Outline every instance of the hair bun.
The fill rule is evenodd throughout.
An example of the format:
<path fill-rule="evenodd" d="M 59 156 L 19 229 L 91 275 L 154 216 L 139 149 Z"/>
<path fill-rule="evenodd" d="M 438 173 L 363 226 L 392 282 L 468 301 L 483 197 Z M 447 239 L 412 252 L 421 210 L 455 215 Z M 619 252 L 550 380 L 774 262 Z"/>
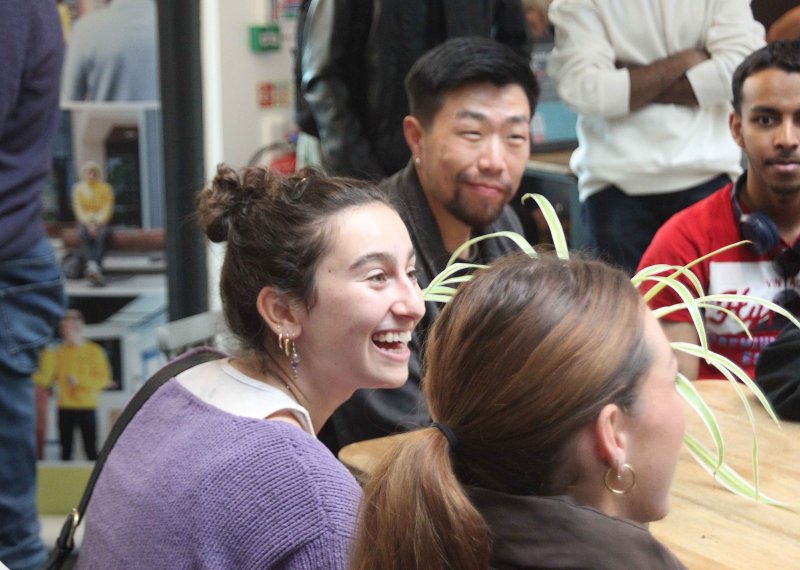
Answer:
<path fill-rule="evenodd" d="M 200 223 L 209 240 L 215 243 L 219 243 L 227 241 L 231 229 L 233 217 L 241 213 L 247 201 L 247 194 L 244 190 L 239 173 L 233 168 L 221 162 L 217 167 L 217 174 L 198 196 L 197 204 Z"/>
<path fill-rule="evenodd" d="M 209 224 L 204 230 L 209 240 L 214 243 L 223 243 L 227 241 L 230 228 L 230 218 L 226 215 L 218 217 Z"/>

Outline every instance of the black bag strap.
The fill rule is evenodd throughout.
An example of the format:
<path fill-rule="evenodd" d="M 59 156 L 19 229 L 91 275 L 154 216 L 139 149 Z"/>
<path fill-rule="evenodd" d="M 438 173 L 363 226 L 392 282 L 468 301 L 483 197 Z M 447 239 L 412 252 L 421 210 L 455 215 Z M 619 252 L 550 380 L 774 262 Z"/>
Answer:
<path fill-rule="evenodd" d="M 77 508 L 73 508 L 67 517 L 57 540 L 52 554 L 43 568 L 45 570 L 57 570 L 62 567 L 74 548 L 74 534 L 85 513 L 95 485 L 107 458 L 122 432 L 144 404 L 158 389 L 170 379 L 187 370 L 203 363 L 223 357 L 221 353 L 210 349 L 195 352 L 169 363 L 154 374 L 136 393 L 114 424 L 99 454 L 81 499 Z"/>

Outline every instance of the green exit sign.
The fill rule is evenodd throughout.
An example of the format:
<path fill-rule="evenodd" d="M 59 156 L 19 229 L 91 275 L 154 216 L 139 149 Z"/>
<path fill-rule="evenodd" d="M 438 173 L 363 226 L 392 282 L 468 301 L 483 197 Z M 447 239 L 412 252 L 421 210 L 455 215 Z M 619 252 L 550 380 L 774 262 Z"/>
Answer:
<path fill-rule="evenodd" d="M 276 51 L 280 49 L 280 26 L 276 23 L 270 23 L 260 26 L 250 26 L 250 44 L 251 50 L 255 52 Z"/>

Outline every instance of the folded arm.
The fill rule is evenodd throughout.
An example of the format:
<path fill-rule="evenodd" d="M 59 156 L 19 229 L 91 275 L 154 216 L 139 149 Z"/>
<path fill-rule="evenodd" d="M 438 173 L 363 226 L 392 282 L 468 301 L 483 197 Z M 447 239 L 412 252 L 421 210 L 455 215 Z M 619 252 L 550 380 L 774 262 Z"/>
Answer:
<path fill-rule="evenodd" d="M 629 111 L 634 111 L 652 103 L 668 103 L 689 106 L 696 106 L 698 102 L 690 83 L 685 74 L 688 70 L 708 59 L 709 55 L 704 50 L 694 49 L 688 49 L 674 54 L 645 66 L 629 65 L 617 62 L 617 66 L 628 70 L 630 80 Z"/>
<path fill-rule="evenodd" d="M 690 68 L 686 73 L 686 79 L 690 84 L 698 104 L 702 107 L 730 101 L 732 97 L 731 82 L 733 72 L 746 56 L 763 46 L 765 33 L 762 25 L 753 18 L 749 0 L 716 0 L 711 24 L 705 34 L 703 49 L 710 55 L 709 59 Z"/>
<path fill-rule="evenodd" d="M 731 100 L 730 83 L 733 71 L 746 55 L 763 45 L 764 28 L 753 19 L 748 0 L 718 0 L 710 9 L 713 14 L 709 25 L 700 41 L 701 45 L 680 51 L 646 65 L 635 65 L 631 62 L 620 61 L 608 37 L 606 26 L 593 4 L 578 2 L 560 2 L 551 6 L 549 16 L 556 28 L 556 47 L 548 63 L 548 72 L 556 81 L 561 98 L 580 113 L 588 116 L 619 117 L 652 103 L 707 106 Z"/>

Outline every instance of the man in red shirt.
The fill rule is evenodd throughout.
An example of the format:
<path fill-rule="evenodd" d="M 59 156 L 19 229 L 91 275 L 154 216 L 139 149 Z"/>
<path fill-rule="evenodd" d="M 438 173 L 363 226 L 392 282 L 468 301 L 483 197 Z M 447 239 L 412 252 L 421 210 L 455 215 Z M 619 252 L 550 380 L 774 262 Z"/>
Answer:
<path fill-rule="evenodd" d="M 773 301 L 796 313 L 800 308 L 800 160 L 800 41 L 772 43 L 748 56 L 733 74 L 733 112 L 730 118 L 730 129 L 734 139 L 747 155 L 749 168 L 736 183 L 727 185 L 704 200 L 675 215 L 658 231 L 642 260 L 639 268 L 662 263 L 681 266 L 722 247 L 747 238 L 754 243 L 724 252 L 692 268 L 707 294 L 727 293 L 744 294 Z M 710 349 L 733 360 L 752 377 L 760 351 L 775 338 L 784 323 L 775 314 L 756 303 L 727 302 L 722 305 L 728 312 L 706 308 L 704 318 Z M 697 334 L 687 311 L 676 311 L 662 319 L 668 338 L 674 341 L 697 342 Z M 681 371 L 689 378 L 720 378 L 722 374 L 705 362 L 680 353 Z M 652 308 L 668 306 L 680 302 L 673 290 L 665 289 L 650 302 Z M 748 327 L 751 339 L 731 315 L 736 315 Z"/>

